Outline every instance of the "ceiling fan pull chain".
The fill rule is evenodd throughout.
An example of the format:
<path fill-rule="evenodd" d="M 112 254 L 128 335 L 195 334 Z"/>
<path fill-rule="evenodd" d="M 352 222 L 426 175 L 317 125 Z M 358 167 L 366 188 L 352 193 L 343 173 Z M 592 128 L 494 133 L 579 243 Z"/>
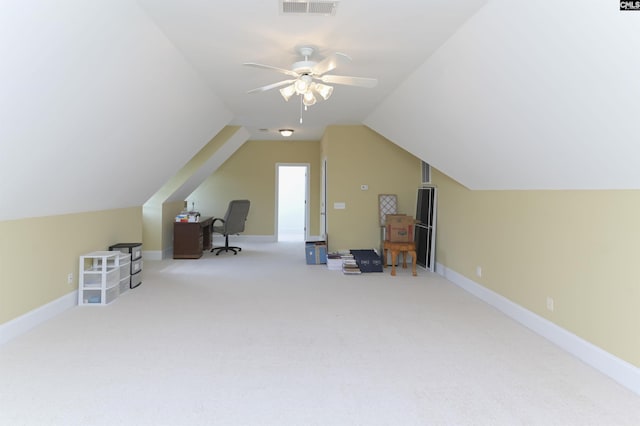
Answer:
<path fill-rule="evenodd" d="M 300 98 L 300 116 L 299 123 L 302 124 L 303 122 L 303 99 L 301 95 Z"/>

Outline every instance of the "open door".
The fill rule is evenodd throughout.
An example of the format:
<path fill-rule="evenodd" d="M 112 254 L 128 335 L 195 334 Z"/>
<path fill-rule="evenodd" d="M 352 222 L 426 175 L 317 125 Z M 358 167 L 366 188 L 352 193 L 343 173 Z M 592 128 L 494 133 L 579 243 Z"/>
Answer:
<path fill-rule="evenodd" d="M 276 173 L 276 231 L 277 241 L 304 241 L 308 238 L 309 218 L 309 164 L 282 163 L 278 163 Z"/>

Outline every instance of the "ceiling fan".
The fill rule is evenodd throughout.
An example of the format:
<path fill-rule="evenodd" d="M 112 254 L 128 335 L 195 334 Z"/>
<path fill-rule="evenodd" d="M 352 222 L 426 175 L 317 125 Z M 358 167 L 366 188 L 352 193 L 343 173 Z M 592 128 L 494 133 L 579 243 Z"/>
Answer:
<path fill-rule="evenodd" d="M 292 78 L 250 90 L 247 93 L 262 92 L 281 87 L 280 92 L 286 101 L 296 94 L 301 96 L 301 103 L 305 108 L 313 105 L 318 101 L 317 95 L 326 100 L 330 97 L 333 91 L 333 87 L 323 83 L 355 86 L 367 88 L 374 88 L 379 80 L 373 78 L 346 76 L 327 74 L 338 66 L 338 61 L 351 60 L 350 56 L 340 53 L 335 53 L 320 61 L 316 62 L 310 59 L 314 52 L 314 47 L 303 46 L 297 49 L 299 54 L 305 58 L 293 64 L 291 70 L 252 62 L 247 62 L 242 65 L 273 70 L 292 77 Z"/>

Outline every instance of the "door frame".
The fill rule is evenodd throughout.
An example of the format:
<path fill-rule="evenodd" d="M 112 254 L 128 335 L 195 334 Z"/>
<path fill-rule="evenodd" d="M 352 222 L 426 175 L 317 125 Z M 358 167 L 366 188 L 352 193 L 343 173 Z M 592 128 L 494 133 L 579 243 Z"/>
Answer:
<path fill-rule="evenodd" d="M 327 227 L 327 210 L 326 206 L 327 194 L 327 159 L 323 157 L 322 161 L 321 180 L 321 186 L 320 190 L 321 194 L 320 207 L 320 238 L 326 241 Z"/>
<path fill-rule="evenodd" d="M 309 239 L 309 234 L 310 214 L 309 210 L 310 206 L 310 163 L 276 163 L 275 178 L 275 216 L 274 220 L 275 240 L 278 241 L 279 235 L 279 175 L 280 167 L 305 167 L 305 193 L 304 195 L 305 201 L 304 216 L 305 214 L 304 223 L 304 239 L 305 241 Z"/>

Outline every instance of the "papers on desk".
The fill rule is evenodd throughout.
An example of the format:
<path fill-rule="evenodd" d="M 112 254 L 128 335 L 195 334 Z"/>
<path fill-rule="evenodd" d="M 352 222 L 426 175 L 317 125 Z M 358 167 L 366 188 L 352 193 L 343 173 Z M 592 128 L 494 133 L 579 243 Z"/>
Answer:
<path fill-rule="evenodd" d="M 175 218 L 175 222 L 181 222 L 196 223 L 200 221 L 200 213 L 198 212 L 185 212 L 178 214 Z"/>

